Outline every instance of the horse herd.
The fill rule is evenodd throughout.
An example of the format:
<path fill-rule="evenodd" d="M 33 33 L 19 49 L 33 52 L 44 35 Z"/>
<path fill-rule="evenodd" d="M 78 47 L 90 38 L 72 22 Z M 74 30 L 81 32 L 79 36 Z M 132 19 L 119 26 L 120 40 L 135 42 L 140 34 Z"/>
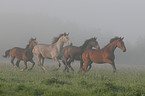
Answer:
<path fill-rule="evenodd" d="M 59 69 L 61 65 L 60 60 L 62 60 L 62 61 L 65 66 L 64 72 L 65 71 L 69 72 L 69 68 L 73 71 L 75 70 L 71 67 L 71 63 L 75 60 L 81 61 L 80 62 L 80 68 L 79 72 L 83 71 L 85 72 L 90 70 L 92 66 L 91 64 L 94 62 L 95 63 L 100 63 L 98 64 L 107 63 L 111 64 L 114 74 L 116 71 L 115 63 L 114 61 L 115 57 L 114 52 L 117 47 L 121 49 L 124 53 L 126 50 L 126 48 L 123 41 L 123 38 L 119 37 L 115 37 L 111 39 L 109 44 L 104 47 L 105 48 L 100 49 L 100 47 L 97 41 L 96 42 L 97 38 L 91 38 L 87 40 L 80 46 L 73 46 L 71 41 L 69 40 L 68 33 L 64 33 L 62 34 L 61 34 L 57 37 L 55 37 L 52 43 L 53 44 L 37 44 L 36 39 L 37 38 L 31 38 L 28 45 L 24 48 L 15 47 L 6 51 L 5 50 L 5 55 L 2 56 L 5 57 L 5 58 L 10 56 L 11 58 L 11 62 L 14 67 L 14 70 L 16 70 L 16 67 L 23 71 L 27 69 L 27 62 L 29 61 L 33 64 L 31 68 L 27 70 L 32 70 L 35 64 L 35 63 L 33 60 L 33 55 L 35 55 L 38 61 L 38 65 L 39 65 L 42 71 L 47 72 L 47 71 L 43 65 L 44 65 L 44 60 L 45 58 L 49 59 L 53 59 L 58 65 L 58 68 L 55 69 L 57 70 Z M 25 67 L 22 69 L 20 69 L 19 64 L 21 60 L 24 61 Z M 14 65 L 14 61 L 15 57 L 17 60 L 15 64 Z M 65 42 L 68 46 L 63 47 Z M 95 49 L 92 48 L 94 47 Z"/>

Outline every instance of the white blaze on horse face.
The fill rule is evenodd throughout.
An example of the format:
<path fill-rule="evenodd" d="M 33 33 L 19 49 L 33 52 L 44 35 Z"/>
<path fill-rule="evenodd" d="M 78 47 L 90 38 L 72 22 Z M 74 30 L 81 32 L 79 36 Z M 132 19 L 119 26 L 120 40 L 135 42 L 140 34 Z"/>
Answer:
<path fill-rule="evenodd" d="M 73 44 L 72 43 L 69 39 L 68 36 L 63 36 L 63 42 L 69 45 Z"/>

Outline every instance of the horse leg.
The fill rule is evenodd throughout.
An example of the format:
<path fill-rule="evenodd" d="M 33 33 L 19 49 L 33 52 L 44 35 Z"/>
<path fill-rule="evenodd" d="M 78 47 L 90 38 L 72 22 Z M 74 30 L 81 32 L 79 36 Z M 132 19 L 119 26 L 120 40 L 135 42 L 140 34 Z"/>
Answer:
<path fill-rule="evenodd" d="M 44 59 L 45 58 L 41 57 L 41 68 L 46 72 L 48 71 L 44 68 L 46 67 L 43 67 L 44 63 Z"/>
<path fill-rule="evenodd" d="M 106 62 L 110 64 L 111 64 L 111 65 L 113 69 L 113 73 L 117 72 L 116 71 L 116 69 L 114 61 L 112 60 L 107 59 Z"/>
<path fill-rule="evenodd" d="M 27 69 L 27 61 L 24 61 L 25 67 L 26 68 L 19 70 L 22 71 L 23 71 Z"/>
<path fill-rule="evenodd" d="M 80 60 L 80 70 L 82 68 L 83 64 L 83 60 Z"/>
<path fill-rule="evenodd" d="M 16 71 L 16 67 L 14 63 L 15 56 L 11 56 L 11 64 L 13 65 L 14 69 L 14 71 Z"/>
<path fill-rule="evenodd" d="M 85 70 L 83 69 L 87 68 L 88 64 L 86 63 L 84 63 L 84 64 L 80 70 L 79 73 L 83 71 L 81 70 Z"/>
<path fill-rule="evenodd" d="M 43 66 L 41 63 L 41 58 L 42 58 L 41 54 L 37 55 L 35 54 L 36 57 L 38 62 L 38 66 L 40 67 L 43 72 L 46 71 L 47 71 Z"/>
<path fill-rule="evenodd" d="M 16 65 L 20 70 L 19 64 L 21 60 L 17 60 Z"/>
<path fill-rule="evenodd" d="M 45 58 L 41 57 L 41 64 L 43 67 L 44 63 L 44 59 Z"/>
<path fill-rule="evenodd" d="M 67 64 L 70 69 L 74 72 L 74 70 L 71 65 L 71 61 L 72 62 L 75 60 L 72 58 L 71 57 Z"/>
<path fill-rule="evenodd" d="M 39 56 L 39 64 L 40 68 L 46 72 L 48 71 L 45 69 L 45 67 L 43 67 L 44 62 L 44 58 L 41 56 Z"/>
<path fill-rule="evenodd" d="M 55 57 L 53 58 L 54 60 L 58 65 L 58 68 L 57 66 L 56 71 L 60 68 L 61 64 L 57 58 Z"/>
<path fill-rule="evenodd" d="M 67 70 L 68 73 L 69 71 L 69 70 L 67 66 L 67 60 L 66 59 L 62 60 L 62 61 L 65 66 L 64 72 L 65 71 Z"/>
<path fill-rule="evenodd" d="M 28 71 L 32 70 L 35 64 L 35 62 L 33 60 L 33 59 L 29 61 L 33 64 L 31 68 L 29 69 L 28 70 Z"/>
<path fill-rule="evenodd" d="M 92 67 L 92 65 L 90 64 L 88 69 L 86 70 L 89 71 Z"/>
<path fill-rule="evenodd" d="M 83 72 L 87 72 L 87 68 L 89 64 L 90 65 L 93 63 L 89 60 L 88 59 L 85 63 L 84 61 L 84 64 L 82 68 L 81 68 L 79 72 L 82 72 L 83 69 L 85 71 Z"/>
<path fill-rule="evenodd" d="M 112 63 L 111 64 L 111 65 L 113 69 L 113 73 L 116 73 L 116 67 L 114 62 Z"/>
<path fill-rule="evenodd" d="M 68 66 L 74 73 L 74 70 L 71 65 L 71 62 L 70 64 L 69 62 Z"/>
<path fill-rule="evenodd" d="M 66 69 L 68 73 L 69 71 L 68 65 L 69 61 L 68 63 L 68 59 L 69 58 L 65 59 L 62 61 L 65 65 L 65 67 L 64 71 L 66 71 Z"/>
<path fill-rule="evenodd" d="M 86 72 L 89 71 L 91 69 L 92 65 L 91 66 L 92 62 L 90 60 L 87 65 L 84 67 L 84 71 Z M 88 70 L 86 69 L 88 68 Z M 88 67 L 89 66 L 89 69 Z"/>

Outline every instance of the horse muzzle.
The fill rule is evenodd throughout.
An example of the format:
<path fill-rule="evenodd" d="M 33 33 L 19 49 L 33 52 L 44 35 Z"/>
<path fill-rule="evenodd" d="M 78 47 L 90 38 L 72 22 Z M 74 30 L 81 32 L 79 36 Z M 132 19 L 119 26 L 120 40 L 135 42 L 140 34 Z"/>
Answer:
<path fill-rule="evenodd" d="M 125 52 L 126 52 L 126 48 L 122 51 Z"/>

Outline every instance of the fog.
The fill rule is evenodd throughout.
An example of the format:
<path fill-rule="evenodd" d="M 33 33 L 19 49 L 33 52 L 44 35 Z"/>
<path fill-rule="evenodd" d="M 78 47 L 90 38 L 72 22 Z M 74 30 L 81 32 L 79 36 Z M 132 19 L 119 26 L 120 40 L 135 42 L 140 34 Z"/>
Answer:
<path fill-rule="evenodd" d="M 14 47 L 18 47 L 25 48 L 29 41 L 30 37 L 36 37 L 38 42 L 39 43 L 43 43 L 50 44 L 53 38 L 64 32 L 68 32 L 70 39 L 73 43 L 73 45 L 79 46 L 83 44 L 85 40 L 93 37 L 97 37 L 97 41 L 99 42 L 101 48 L 102 48 L 109 43 L 110 39 L 116 36 L 124 37 L 124 42 L 127 49 L 127 53 L 123 53 L 118 47 L 115 52 L 115 57 L 116 55 L 115 61 L 117 64 L 136 65 L 144 65 L 145 49 L 145 43 L 144 45 L 145 37 L 145 14 L 144 12 L 145 8 L 144 3 L 145 5 L 145 0 L 70 0 L 22 0 L 1 0 L 0 3 L 0 52 L 1 56 L 0 58 L 1 62 L 8 61 L 11 59 L 6 59 L 2 57 L 5 51 Z"/>

